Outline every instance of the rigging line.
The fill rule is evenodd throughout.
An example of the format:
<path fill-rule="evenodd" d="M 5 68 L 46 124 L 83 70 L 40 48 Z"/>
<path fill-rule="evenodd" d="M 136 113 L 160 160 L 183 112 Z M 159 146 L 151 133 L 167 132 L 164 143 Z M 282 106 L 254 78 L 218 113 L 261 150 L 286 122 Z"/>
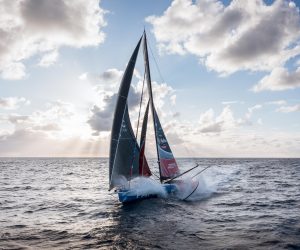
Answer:
<path fill-rule="evenodd" d="M 152 173 L 153 175 L 158 178 L 159 181 L 160 179 L 160 177 L 156 174 L 153 172 Z"/>
<path fill-rule="evenodd" d="M 187 196 L 182 200 L 185 201 L 197 190 L 197 189 L 199 185 L 199 179 L 196 187 L 188 196 Z"/>
<path fill-rule="evenodd" d="M 193 178 L 205 171 L 207 169 L 215 165 L 211 165 L 209 166 L 208 166 L 200 171 L 191 177 Z"/>
<path fill-rule="evenodd" d="M 148 43 L 150 50 L 152 56 L 156 66 L 158 72 L 161 79 L 164 84 L 165 82 L 165 81 L 162 75 L 157 62 L 151 47 L 149 43 Z"/>
<path fill-rule="evenodd" d="M 135 139 L 136 137 L 136 141 L 137 139 L 139 127 L 140 118 L 142 102 L 143 98 L 144 88 L 145 78 L 146 72 L 144 72 L 144 76 L 143 80 L 142 91 L 141 95 L 139 108 L 138 121 L 137 125 Z M 134 146 L 133 156 L 132 160 L 130 174 L 129 185 L 130 187 L 130 182 L 131 180 L 133 167 L 136 151 L 136 146 Z"/>
<path fill-rule="evenodd" d="M 164 183 L 168 183 L 177 178 L 184 175 L 185 174 L 200 166 L 198 163 L 196 166 L 178 175 L 164 182 Z"/>

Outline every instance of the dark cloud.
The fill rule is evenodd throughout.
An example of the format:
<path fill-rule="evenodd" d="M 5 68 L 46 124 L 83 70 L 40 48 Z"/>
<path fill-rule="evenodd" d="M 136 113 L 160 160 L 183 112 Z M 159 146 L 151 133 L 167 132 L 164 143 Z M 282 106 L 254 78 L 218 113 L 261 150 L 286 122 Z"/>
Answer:
<path fill-rule="evenodd" d="M 103 108 L 98 107 L 100 106 L 94 105 L 94 106 L 91 110 L 91 115 L 88 121 L 87 121 L 91 128 L 97 132 L 106 131 L 110 131 L 112 124 L 113 116 L 117 99 L 118 95 L 116 92 L 115 94 L 111 95 L 106 95 L 103 100 L 105 104 Z M 141 93 L 137 91 L 132 87 L 130 87 L 130 89 L 128 97 L 128 102 L 129 110 L 131 110 L 135 108 L 139 105 Z"/>
<path fill-rule="evenodd" d="M 153 31 L 158 42 L 161 50 L 170 53 L 176 53 L 180 54 L 189 53 L 196 55 L 207 68 L 218 72 L 223 75 L 230 74 L 240 70 L 263 71 L 270 71 L 276 67 L 283 66 L 291 58 L 299 54 L 300 49 L 297 45 L 300 38 L 300 16 L 298 7 L 291 1 L 280 0 L 268 5 L 262 0 L 252 1 L 231 1 L 229 5 L 225 5 L 220 1 L 208 1 L 174 0 L 164 13 L 160 16 L 153 16 L 146 18 L 153 26 Z"/>
<path fill-rule="evenodd" d="M 26 0 L 22 1 L 0 1 L 0 14 L 1 18 L 0 23 L 0 72 L 2 77 L 8 79 L 22 79 L 25 75 L 25 65 L 23 61 L 35 55 L 39 55 L 40 61 L 39 66 L 47 66 L 53 63 L 58 57 L 59 48 L 62 46 L 78 47 L 91 46 L 96 46 L 104 41 L 104 34 L 100 29 L 106 25 L 104 18 L 105 11 L 100 8 L 98 0 L 91 0 L 87 1 L 83 0 L 70 1 L 66 0 Z"/>
<path fill-rule="evenodd" d="M 20 8 L 21 14 L 27 25 L 40 29 L 42 27 L 45 29 L 54 29 L 69 28 L 73 30 L 76 23 L 80 23 L 81 15 L 80 10 L 75 10 L 75 12 L 72 12 L 72 7 L 67 5 L 65 1 L 57 0 L 50 0 L 52 1 L 44 0 L 27 0 L 22 2 L 21 3 Z M 74 22 L 76 17 L 80 22 Z"/>
<path fill-rule="evenodd" d="M 290 36 L 292 31 L 294 30 L 286 29 L 289 25 L 290 18 L 288 17 L 289 13 L 284 9 L 279 9 L 278 12 L 273 15 L 266 15 L 259 23 L 259 24 L 249 29 L 244 33 L 240 37 L 237 42 L 228 47 L 224 54 L 219 56 L 229 57 L 234 63 L 240 63 L 247 60 L 255 60 L 262 57 L 265 59 L 265 56 L 269 55 L 278 54 L 283 49 L 286 36 Z M 293 28 L 292 24 L 290 28 Z"/>
<path fill-rule="evenodd" d="M 223 122 L 218 122 L 204 126 L 198 130 L 202 133 L 218 133 L 222 131 L 223 129 Z"/>

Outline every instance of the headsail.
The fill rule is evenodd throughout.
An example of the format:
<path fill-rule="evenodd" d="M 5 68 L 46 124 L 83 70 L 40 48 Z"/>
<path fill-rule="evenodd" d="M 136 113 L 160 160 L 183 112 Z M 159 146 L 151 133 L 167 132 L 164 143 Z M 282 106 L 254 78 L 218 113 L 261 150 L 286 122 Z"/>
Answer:
<path fill-rule="evenodd" d="M 137 163 L 134 162 L 134 159 L 129 160 L 130 156 L 134 156 L 134 152 L 136 148 L 137 143 L 133 133 L 129 118 L 127 106 L 127 100 L 128 94 L 137 57 L 142 37 L 138 43 L 129 61 L 123 76 L 119 89 L 117 102 L 115 110 L 111 134 L 110 152 L 109 163 L 109 189 L 111 189 L 117 185 L 117 180 L 119 176 L 125 174 L 125 178 L 129 175 L 131 170 L 132 164 L 135 164 L 138 166 L 138 157 L 134 157 L 137 159 Z M 133 166 L 132 172 L 134 173 L 135 167 Z M 139 151 L 135 153 L 139 156 Z M 127 138 L 125 140 L 120 138 Z"/>
<path fill-rule="evenodd" d="M 149 105 L 149 100 L 148 102 L 144 116 L 142 127 L 140 142 L 140 146 L 139 165 L 139 174 L 142 176 L 151 176 L 151 172 L 149 166 L 145 157 L 145 148 L 146 136 L 148 119 Z"/>
<path fill-rule="evenodd" d="M 165 135 L 157 114 L 156 110 L 154 108 L 154 118 L 156 134 L 156 138 L 158 149 L 160 164 L 160 168 L 161 178 L 162 180 L 169 179 L 176 176 L 181 173 L 180 172 L 178 166 L 172 152 L 168 142 Z"/>

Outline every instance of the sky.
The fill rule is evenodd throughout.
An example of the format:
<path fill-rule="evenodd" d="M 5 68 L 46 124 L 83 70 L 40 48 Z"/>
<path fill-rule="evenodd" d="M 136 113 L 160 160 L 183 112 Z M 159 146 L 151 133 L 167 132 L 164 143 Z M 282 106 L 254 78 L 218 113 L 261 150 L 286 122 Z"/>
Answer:
<path fill-rule="evenodd" d="M 0 0 L 0 157 L 107 157 L 109 152 L 110 130 L 119 84 L 128 61 L 144 29 L 147 33 L 154 100 L 163 127 L 175 156 L 180 157 L 300 157 L 300 1 L 279 0 L 275 1 L 209 0 L 142 0 L 50 0 Z M 130 114 L 134 130 L 137 124 L 139 105 L 144 73 L 142 52 L 137 61 L 129 97 Z M 155 149 L 153 131 L 150 126 L 147 138 L 147 155 L 155 158 Z M 145 96 L 142 107 L 143 113 L 147 97 Z"/>

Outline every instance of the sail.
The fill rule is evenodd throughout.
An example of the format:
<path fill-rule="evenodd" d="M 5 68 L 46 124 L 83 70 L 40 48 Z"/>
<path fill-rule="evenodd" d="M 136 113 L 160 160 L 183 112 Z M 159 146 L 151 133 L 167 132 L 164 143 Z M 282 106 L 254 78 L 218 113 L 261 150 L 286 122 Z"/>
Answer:
<path fill-rule="evenodd" d="M 156 135 L 156 140 L 158 148 L 159 157 L 160 165 L 160 170 L 161 178 L 162 180 L 171 178 L 176 176 L 181 173 L 180 172 L 177 164 L 170 147 L 165 135 L 162 127 L 157 114 L 156 110 L 154 108 L 154 119 Z"/>
<path fill-rule="evenodd" d="M 119 140 L 126 134 L 122 127 L 127 128 L 127 131 L 132 130 L 128 114 L 127 105 L 127 99 L 130 86 L 135 65 L 142 37 L 138 43 L 129 61 L 123 76 L 119 89 L 117 102 L 114 115 L 112 128 L 111 133 L 110 153 L 109 160 L 109 190 L 116 186 L 114 178 L 119 178 L 120 175 L 126 173 L 125 177 L 127 177 L 127 173 L 130 171 L 132 164 L 129 164 L 130 161 L 124 161 L 125 157 L 127 159 L 128 157 L 127 152 L 132 156 L 135 149 L 135 143 L 129 143 L 130 140 Z M 133 141 L 136 141 L 135 137 Z M 124 133 L 124 135 L 121 134 Z"/>
<path fill-rule="evenodd" d="M 139 160 L 140 150 L 135 137 L 131 124 L 128 112 L 128 106 L 126 105 L 125 109 L 124 118 L 121 125 L 119 140 L 115 157 L 115 163 L 112 171 L 111 180 L 111 186 L 113 187 L 120 186 L 124 185 L 129 178 L 135 177 L 139 175 Z"/>
<path fill-rule="evenodd" d="M 145 157 L 145 148 L 146 136 L 148 119 L 149 105 L 149 100 L 148 102 L 144 116 L 142 127 L 140 142 L 140 146 L 139 165 L 139 175 L 142 176 L 152 176 L 149 166 Z"/>

